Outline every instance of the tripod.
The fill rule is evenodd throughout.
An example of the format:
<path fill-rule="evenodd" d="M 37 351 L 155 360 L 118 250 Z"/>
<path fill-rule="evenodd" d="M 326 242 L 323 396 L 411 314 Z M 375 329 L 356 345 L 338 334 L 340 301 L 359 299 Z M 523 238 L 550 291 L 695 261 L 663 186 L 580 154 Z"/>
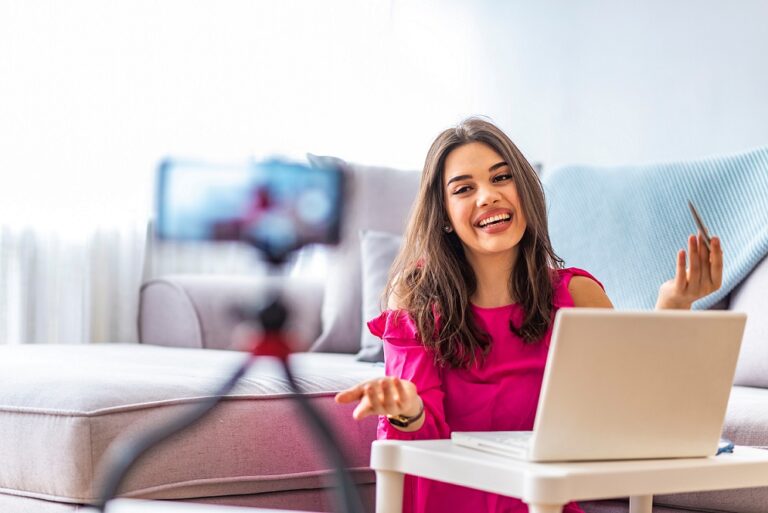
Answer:
<path fill-rule="evenodd" d="M 291 392 L 299 407 L 301 413 L 324 451 L 329 462 L 333 467 L 336 480 L 335 495 L 338 510 L 344 513 L 363 513 L 364 509 L 357 487 L 347 469 L 346 459 L 330 427 L 299 388 L 289 364 L 290 344 L 284 328 L 290 312 L 278 291 L 265 306 L 257 308 L 238 308 L 239 317 L 246 322 L 260 325 L 263 331 L 249 335 L 249 354 L 236 370 L 211 397 L 205 399 L 169 422 L 135 437 L 119 439 L 110 446 L 102 462 L 104 476 L 98 501 L 94 506 L 103 513 L 109 500 L 116 496 L 121 483 L 135 465 L 151 448 L 196 423 L 215 407 L 232 389 L 259 356 L 272 356 L 280 361 Z"/>

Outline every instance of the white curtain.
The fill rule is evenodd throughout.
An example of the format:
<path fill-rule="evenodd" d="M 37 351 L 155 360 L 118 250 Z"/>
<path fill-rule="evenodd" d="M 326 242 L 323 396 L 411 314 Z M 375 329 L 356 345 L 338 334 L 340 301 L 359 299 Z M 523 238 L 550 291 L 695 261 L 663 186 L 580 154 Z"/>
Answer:
<path fill-rule="evenodd" d="M 30 0 L 0 4 L 0 343 L 78 343 L 135 341 L 139 285 L 149 277 L 172 272 L 255 272 L 254 254 L 241 247 L 156 247 L 145 237 L 152 210 L 155 165 L 165 156 L 234 163 L 276 154 L 300 158 L 306 151 L 364 163 L 419 168 L 430 140 L 441 129 L 468 114 L 487 112 L 472 85 L 483 83 L 473 72 L 474 30 L 461 2 L 373 0 L 207 1 Z M 300 257 L 307 272 L 322 273 L 322 251 Z"/>
<path fill-rule="evenodd" d="M 156 276 L 178 273 L 257 273 L 263 268 L 251 250 L 237 244 L 184 246 L 180 245 L 155 246 L 148 235 L 146 220 L 133 223 L 88 229 L 78 238 L 62 236 L 61 232 L 34 226 L 20 227 L 4 226 L 0 232 L 0 305 L 0 343 L 67 343 L 136 342 L 140 283 Z"/>
<path fill-rule="evenodd" d="M 0 247 L 2 251 L 0 267 L 0 341 L 7 343 L 77 343 L 115 340 L 135 341 L 136 297 L 141 278 L 146 228 L 138 224 L 103 229 L 95 228 L 77 238 L 64 236 L 60 232 L 33 226 L 4 226 L 0 232 Z"/>

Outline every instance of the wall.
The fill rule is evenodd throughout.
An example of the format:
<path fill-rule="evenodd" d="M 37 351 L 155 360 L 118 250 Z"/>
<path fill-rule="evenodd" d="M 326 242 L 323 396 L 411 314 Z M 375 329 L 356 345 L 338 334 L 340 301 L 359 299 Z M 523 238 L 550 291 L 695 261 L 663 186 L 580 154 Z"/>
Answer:
<path fill-rule="evenodd" d="M 12 218 L 71 227 L 85 220 L 130 217 L 148 209 L 156 160 L 167 155 L 231 160 L 273 153 L 300 155 L 306 151 L 338 155 L 354 161 L 420 168 L 430 141 L 443 128 L 470 114 L 486 114 L 503 126 L 529 157 L 549 167 L 566 163 L 626 163 L 684 158 L 731 151 L 768 143 L 768 35 L 764 29 L 768 8 L 766 0 L 717 1 L 713 0 L 522 0 L 500 1 L 424 0 L 228 1 L 179 0 L 134 2 L 79 0 L 61 1 L 0 2 L 0 217 L 7 222 Z M 39 205 L 18 199 L 40 196 L 43 185 L 54 192 L 44 199 L 49 211 L 43 215 Z"/>
<path fill-rule="evenodd" d="M 642 0 L 521 1 L 476 3 L 472 22 L 484 43 L 480 56 L 483 72 L 477 79 L 485 83 L 481 95 L 488 98 L 488 110 L 509 132 L 531 158 L 542 160 L 547 167 L 570 163 L 631 163 L 688 158 L 736 151 L 768 143 L 768 4 L 765 0 Z"/>

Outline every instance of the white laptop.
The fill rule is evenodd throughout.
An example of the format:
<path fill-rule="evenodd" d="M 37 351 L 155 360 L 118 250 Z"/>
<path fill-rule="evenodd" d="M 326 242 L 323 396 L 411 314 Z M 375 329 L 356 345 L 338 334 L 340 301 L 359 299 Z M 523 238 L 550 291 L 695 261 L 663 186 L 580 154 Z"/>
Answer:
<path fill-rule="evenodd" d="M 533 432 L 453 432 L 452 439 L 455 444 L 531 461 L 575 461 L 660 458 L 704 457 L 716 454 L 746 319 L 746 314 L 727 311 L 621 311 L 606 309 L 569 308 L 559 310 L 556 317 Z"/>

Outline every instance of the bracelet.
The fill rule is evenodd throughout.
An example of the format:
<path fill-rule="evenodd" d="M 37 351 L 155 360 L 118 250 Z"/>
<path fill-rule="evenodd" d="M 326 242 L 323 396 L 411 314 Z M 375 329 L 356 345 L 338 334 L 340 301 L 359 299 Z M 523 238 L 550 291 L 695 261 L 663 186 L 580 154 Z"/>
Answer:
<path fill-rule="evenodd" d="M 403 428 L 407 427 L 421 418 L 424 414 L 425 410 L 423 400 L 421 407 L 419 411 L 416 415 L 409 417 L 402 415 L 386 415 L 387 419 L 390 424 L 397 427 Z"/>

